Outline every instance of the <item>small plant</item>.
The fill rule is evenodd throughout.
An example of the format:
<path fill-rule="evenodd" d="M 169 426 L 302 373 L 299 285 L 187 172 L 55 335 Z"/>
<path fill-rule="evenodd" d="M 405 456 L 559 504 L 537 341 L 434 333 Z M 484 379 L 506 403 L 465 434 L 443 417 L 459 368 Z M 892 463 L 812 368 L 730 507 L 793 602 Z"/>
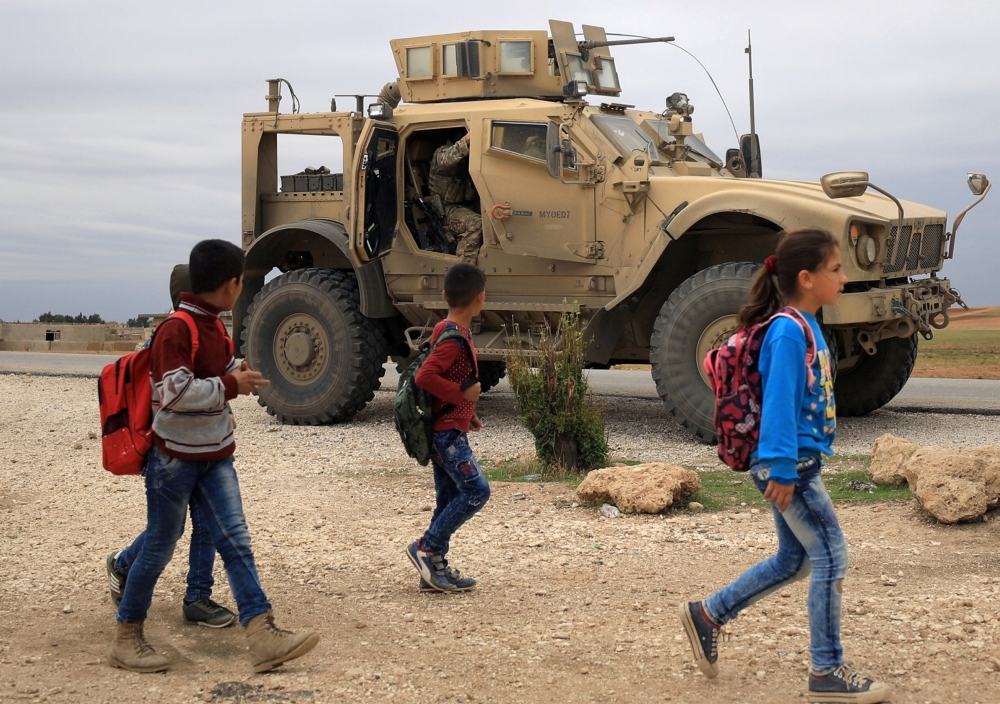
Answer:
<path fill-rule="evenodd" d="M 513 335 L 508 338 L 507 375 L 515 397 L 519 420 L 534 436 L 537 456 L 548 466 L 566 470 L 587 471 L 607 465 L 608 447 L 604 427 L 604 410 L 593 398 L 583 374 L 583 359 L 584 341 L 578 313 L 564 313 L 557 331 L 553 333 L 548 323 L 540 330 L 537 348 L 531 351 L 524 350 L 518 326 L 514 326 Z"/>

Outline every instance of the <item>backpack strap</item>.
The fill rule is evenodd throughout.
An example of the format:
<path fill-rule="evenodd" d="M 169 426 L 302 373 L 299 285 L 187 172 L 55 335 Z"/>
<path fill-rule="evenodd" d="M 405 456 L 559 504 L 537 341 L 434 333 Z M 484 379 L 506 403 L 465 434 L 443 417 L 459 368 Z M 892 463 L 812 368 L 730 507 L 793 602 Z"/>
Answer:
<path fill-rule="evenodd" d="M 183 320 L 186 324 L 189 330 L 191 339 L 191 357 L 193 365 L 199 346 L 199 336 L 196 323 L 192 315 L 186 311 L 178 310 L 168 316 L 167 320 L 174 318 Z"/>
<path fill-rule="evenodd" d="M 769 322 L 779 317 L 789 318 L 797 323 L 804 333 L 806 344 L 806 355 L 805 360 L 807 372 L 807 385 L 811 388 L 816 380 L 812 367 L 817 354 L 817 347 L 814 333 L 811 326 L 802 315 L 800 311 L 793 307 L 789 306 L 779 311 L 771 318 Z"/>

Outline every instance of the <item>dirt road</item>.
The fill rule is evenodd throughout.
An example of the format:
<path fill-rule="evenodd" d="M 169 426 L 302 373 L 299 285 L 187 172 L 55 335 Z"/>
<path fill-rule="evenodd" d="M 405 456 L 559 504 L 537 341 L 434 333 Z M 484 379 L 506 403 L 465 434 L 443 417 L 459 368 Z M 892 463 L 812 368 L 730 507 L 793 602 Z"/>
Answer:
<path fill-rule="evenodd" d="M 263 581 L 283 627 L 318 630 L 324 638 L 313 653 L 270 674 L 252 676 L 240 628 L 219 630 L 182 626 L 180 608 L 186 564 L 186 537 L 159 584 L 148 624 L 149 638 L 174 664 L 166 675 L 136 675 L 104 665 L 115 613 L 107 592 L 104 558 L 143 529 L 144 499 L 139 478 L 115 478 L 100 469 L 100 442 L 86 436 L 98 424 L 93 380 L 0 375 L 0 701 L 118 702 L 345 702 L 368 701 L 429 702 L 801 702 L 808 669 L 806 585 L 800 584 L 750 609 L 727 628 L 732 638 L 721 646 L 722 675 L 710 683 L 694 668 L 675 615 L 678 602 L 708 594 L 774 549 L 770 516 L 745 509 L 725 513 L 601 518 L 594 508 L 574 507 L 572 493 L 562 484 L 496 484 L 488 507 L 456 535 L 451 556 L 456 566 L 480 580 L 480 588 L 462 595 L 421 595 L 402 548 L 424 530 L 433 493 L 431 474 L 404 458 L 387 415 L 387 391 L 351 424 L 319 428 L 281 427 L 250 399 L 238 400 L 238 457 L 244 500 Z M 1000 609 L 997 549 L 1000 521 L 946 527 L 929 522 L 912 503 L 839 509 L 852 556 L 844 603 L 844 642 L 848 658 L 898 688 L 894 702 L 1000 702 Z M 618 400 L 609 435 L 617 456 L 708 466 L 712 450 L 692 443 L 655 405 Z M 861 448 L 886 430 L 928 442 L 979 444 L 996 435 L 996 418 L 947 418 L 953 426 L 930 430 L 928 416 L 884 412 L 841 424 L 844 448 Z M 515 423 L 509 395 L 482 399 L 487 429 L 476 441 L 481 456 L 515 454 L 530 446 L 530 437 Z M 217 600 L 234 606 L 221 565 L 216 564 Z"/>

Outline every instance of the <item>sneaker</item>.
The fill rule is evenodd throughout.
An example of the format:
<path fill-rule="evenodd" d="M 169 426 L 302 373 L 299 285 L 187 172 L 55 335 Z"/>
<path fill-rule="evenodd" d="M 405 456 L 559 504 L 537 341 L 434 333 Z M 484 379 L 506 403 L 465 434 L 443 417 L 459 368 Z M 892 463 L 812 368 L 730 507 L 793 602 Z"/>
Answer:
<path fill-rule="evenodd" d="M 198 625 L 213 628 L 225 628 L 236 621 L 236 615 L 228 609 L 218 604 L 209 598 L 191 602 L 184 601 L 183 605 L 184 625 Z"/>
<path fill-rule="evenodd" d="M 718 658 L 718 642 L 724 631 L 710 622 L 704 614 L 701 601 L 680 604 L 680 618 L 692 649 L 698 667 L 707 678 L 711 679 L 716 677 L 719 673 Z"/>
<path fill-rule="evenodd" d="M 114 567 L 114 563 L 122 551 L 118 551 L 109 555 L 106 560 L 106 568 L 109 581 L 109 589 L 111 598 L 115 606 L 119 607 L 122 600 L 124 591 L 126 584 L 127 574 Z"/>
<path fill-rule="evenodd" d="M 885 683 L 877 682 L 865 677 L 848 665 L 841 665 L 837 670 L 822 677 L 809 675 L 808 701 L 813 703 L 832 704 L 876 704 L 889 701 L 893 693 L 891 686 Z"/>
<path fill-rule="evenodd" d="M 471 589 L 477 585 L 476 580 L 470 577 L 462 577 L 458 569 L 447 566 L 445 568 L 445 574 L 448 579 L 454 586 L 456 591 L 466 591 Z"/>
<path fill-rule="evenodd" d="M 454 591 L 455 587 L 446 575 L 443 557 L 438 553 L 428 553 L 420 549 L 419 540 L 408 546 L 405 552 L 410 560 L 420 573 L 422 580 L 432 587 L 441 591 Z"/>
<path fill-rule="evenodd" d="M 454 591 L 466 591 L 472 589 L 477 583 L 475 579 L 467 577 L 461 577 L 460 571 L 454 568 L 446 567 L 445 574 L 448 579 L 454 586 Z M 442 590 L 436 588 L 429 584 L 421 576 L 419 587 L 420 593 L 441 593 Z"/>

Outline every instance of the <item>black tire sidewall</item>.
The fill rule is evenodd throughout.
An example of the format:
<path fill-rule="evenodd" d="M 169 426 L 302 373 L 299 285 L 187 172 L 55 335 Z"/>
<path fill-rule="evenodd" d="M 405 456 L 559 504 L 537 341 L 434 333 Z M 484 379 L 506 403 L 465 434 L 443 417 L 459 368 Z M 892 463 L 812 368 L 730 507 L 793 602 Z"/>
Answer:
<path fill-rule="evenodd" d="M 709 325 L 723 316 L 736 315 L 747 302 L 755 273 L 759 266 L 751 263 L 732 263 L 714 266 L 696 273 L 674 291 L 661 308 L 651 340 L 651 363 L 658 392 L 670 412 L 699 437 L 708 442 L 715 442 L 714 418 L 715 396 L 702 379 L 696 354 L 699 339 Z"/>
<path fill-rule="evenodd" d="M 899 393 L 908 380 L 916 361 L 918 344 L 917 332 L 906 338 L 889 338 L 878 342 L 875 355 L 864 355 L 855 367 L 838 375 L 835 382 L 834 393 L 838 415 L 846 417 L 862 416 L 881 408 Z"/>
<path fill-rule="evenodd" d="M 249 313 L 247 329 L 246 358 L 251 367 L 261 372 L 271 383 L 259 390 L 260 401 L 269 407 L 281 409 L 281 415 L 296 419 L 321 418 L 326 414 L 336 417 L 341 409 L 348 410 L 354 395 L 351 376 L 354 370 L 352 360 L 353 332 L 350 322 L 352 302 L 335 289 L 329 293 L 318 285 L 313 276 L 306 276 L 298 272 L 291 272 L 272 284 Z M 325 372 L 308 384 L 296 384 L 285 378 L 279 369 L 273 353 L 274 337 L 282 322 L 291 316 L 302 313 L 312 316 L 323 327 L 329 346 L 327 364 Z"/>

